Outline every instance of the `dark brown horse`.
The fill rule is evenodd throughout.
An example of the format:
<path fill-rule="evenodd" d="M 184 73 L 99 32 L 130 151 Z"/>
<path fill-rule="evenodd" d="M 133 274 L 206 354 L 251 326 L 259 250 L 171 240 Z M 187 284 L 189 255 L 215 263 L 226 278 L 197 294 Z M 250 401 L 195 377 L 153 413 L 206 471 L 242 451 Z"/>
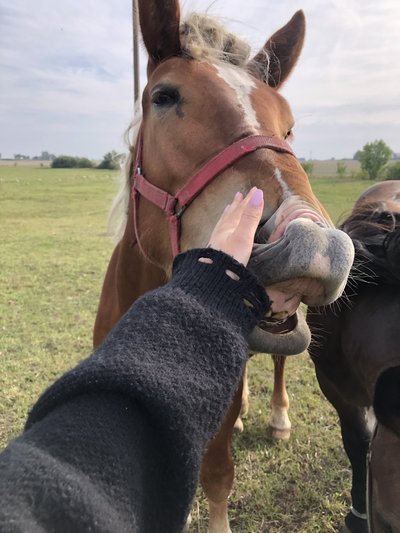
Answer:
<path fill-rule="evenodd" d="M 369 499 L 371 514 L 370 527 L 373 533 L 400 533 L 400 182 L 388 181 L 372 186 L 360 196 L 348 218 L 341 227 L 353 240 L 356 252 L 352 281 L 347 286 L 344 299 L 339 300 L 340 312 L 337 306 L 327 309 L 309 308 L 308 321 L 315 338 L 310 349 L 319 383 L 324 394 L 338 412 L 344 447 L 352 466 L 352 508 L 346 517 L 344 531 L 367 533 L 367 511 Z M 371 478 L 367 488 L 367 475 L 366 460 L 374 421 L 373 410 L 377 420 L 376 432 L 371 444 Z"/>
<path fill-rule="evenodd" d="M 297 12 L 288 24 L 274 34 L 255 57 L 249 58 L 249 46 L 209 17 L 193 15 L 181 23 L 178 0 L 140 0 L 139 4 L 140 24 L 144 42 L 149 55 L 148 80 L 142 99 L 143 116 L 132 147 L 125 188 L 119 199 L 126 213 L 120 240 L 112 256 L 105 279 L 94 331 L 94 343 L 98 345 L 136 298 L 166 281 L 170 275 L 173 255 L 180 250 L 206 246 L 212 229 L 224 208 L 236 191 L 246 192 L 254 185 L 264 190 L 265 206 L 252 263 L 274 301 L 272 310 L 254 331 L 250 349 L 267 353 L 297 354 L 309 344 L 309 330 L 297 309 L 301 300 L 314 305 L 327 304 L 339 296 L 344 288 L 354 254 L 352 242 L 343 232 L 336 230 L 312 192 L 307 177 L 286 140 L 290 140 L 293 120 L 288 104 L 278 91 L 296 63 L 304 41 L 305 23 L 303 12 Z M 240 385 L 230 411 L 219 433 L 209 444 L 202 468 L 201 481 L 210 503 L 210 531 L 225 533 L 230 531 L 227 515 L 227 500 L 233 483 L 233 464 L 231 456 L 231 440 L 232 428 L 240 412 L 242 387 Z"/>

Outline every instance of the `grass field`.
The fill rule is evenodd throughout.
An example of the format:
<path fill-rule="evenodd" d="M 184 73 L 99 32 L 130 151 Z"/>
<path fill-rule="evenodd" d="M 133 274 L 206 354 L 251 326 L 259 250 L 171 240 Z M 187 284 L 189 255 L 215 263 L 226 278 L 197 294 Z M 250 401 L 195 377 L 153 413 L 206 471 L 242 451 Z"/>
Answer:
<path fill-rule="evenodd" d="M 52 161 L 44 160 L 20 160 L 4 159 L 0 159 L 0 167 L 11 167 L 9 166 L 22 167 L 41 168 L 46 167 L 44 168 L 50 167 Z"/>
<path fill-rule="evenodd" d="M 90 352 L 92 328 L 103 277 L 113 246 L 105 232 L 107 211 L 116 188 L 117 175 L 106 171 L 80 169 L 74 170 L 0 166 L 0 215 L 1 223 L 0 262 L 0 447 L 4 445 L 21 431 L 28 410 L 42 390 L 58 376 Z M 337 531 L 349 504 L 350 475 L 347 460 L 342 449 L 335 413 L 323 398 L 317 386 L 312 365 L 304 353 L 290 360 L 287 366 L 288 390 L 291 402 L 292 437 L 288 443 L 274 443 L 267 436 L 268 405 L 272 386 L 272 362 L 268 356 L 255 356 L 250 363 L 250 413 L 246 420 L 244 433 L 235 437 L 236 479 L 230 505 L 232 531 L 241 533 L 276 532 L 323 533 Z M 315 191 L 335 221 L 350 208 L 357 195 L 371 183 L 362 181 L 316 178 L 311 181 Z M 194 506 L 192 531 L 206 532 L 207 513 L 204 499 L 200 490 Z"/>
<path fill-rule="evenodd" d="M 328 177 L 332 177 L 337 175 L 337 166 L 339 162 L 345 166 L 345 173 L 344 173 L 346 177 L 357 177 L 355 176 L 361 169 L 359 161 L 351 159 L 339 160 L 333 160 L 313 160 L 313 174 L 320 178 Z"/>

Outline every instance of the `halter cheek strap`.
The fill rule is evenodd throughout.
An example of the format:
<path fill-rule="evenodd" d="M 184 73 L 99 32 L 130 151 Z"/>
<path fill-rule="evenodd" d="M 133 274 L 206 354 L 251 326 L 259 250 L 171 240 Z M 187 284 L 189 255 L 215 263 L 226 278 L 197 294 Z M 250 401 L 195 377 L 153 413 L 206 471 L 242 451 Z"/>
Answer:
<path fill-rule="evenodd" d="M 288 143 L 274 136 L 252 135 L 236 141 L 205 163 L 174 196 L 151 183 L 143 176 L 142 165 L 143 140 L 141 131 L 139 131 L 132 180 L 132 189 L 134 228 L 135 235 L 138 246 L 142 254 L 147 257 L 139 239 L 138 216 L 139 200 L 141 195 L 166 213 L 169 228 L 169 232 L 173 256 L 175 257 L 180 251 L 181 218 L 186 209 L 207 185 L 218 175 L 244 156 L 261 148 L 267 148 L 279 152 L 290 154 L 294 156 L 294 152 Z"/>

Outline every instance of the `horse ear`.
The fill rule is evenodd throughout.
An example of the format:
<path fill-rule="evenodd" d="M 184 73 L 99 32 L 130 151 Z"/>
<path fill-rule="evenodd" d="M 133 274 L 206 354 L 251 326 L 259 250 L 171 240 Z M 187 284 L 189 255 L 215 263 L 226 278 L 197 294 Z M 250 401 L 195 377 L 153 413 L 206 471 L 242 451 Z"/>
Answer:
<path fill-rule="evenodd" d="M 148 74 L 163 60 L 169 57 L 175 56 L 181 54 L 181 49 L 179 33 L 180 13 L 179 0 L 139 0 L 139 14 L 140 26 L 144 43 L 149 55 Z"/>
<path fill-rule="evenodd" d="M 297 62 L 303 46 L 305 34 L 305 17 L 303 11 L 299 10 L 294 15 L 288 23 L 270 37 L 264 46 L 260 51 L 248 64 L 249 71 L 255 76 L 274 88 L 279 89 L 288 77 Z"/>
<path fill-rule="evenodd" d="M 400 366 L 395 366 L 384 370 L 379 376 L 375 386 L 373 405 L 376 417 L 381 424 L 390 429 L 400 437 Z"/>

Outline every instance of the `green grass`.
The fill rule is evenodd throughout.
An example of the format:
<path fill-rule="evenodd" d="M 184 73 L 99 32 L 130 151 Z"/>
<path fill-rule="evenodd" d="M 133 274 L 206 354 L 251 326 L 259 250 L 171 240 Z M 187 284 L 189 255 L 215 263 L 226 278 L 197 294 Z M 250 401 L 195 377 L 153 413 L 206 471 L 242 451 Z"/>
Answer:
<path fill-rule="evenodd" d="M 104 171 L 86 171 L 0 167 L 0 212 L 2 236 L 0 247 L 0 329 L 1 333 L 0 350 L 0 445 L 4 444 L 21 430 L 27 411 L 43 388 L 90 351 L 93 321 L 106 264 L 112 249 L 111 241 L 105 236 L 106 214 L 115 189 L 115 177 Z"/>
<path fill-rule="evenodd" d="M 369 181 L 357 180 L 346 178 L 341 179 L 339 178 L 311 178 L 310 181 L 315 194 L 327 210 L 333 221 L 336 224 L 345 218 L 343 217 L 348 215 L 351 210 L 355 200 L 367 187 L 374 183 Z"/>
<path fill-rule="evenodd" d="M 93 323 L 104 274 L 112 249 L 112 243 L 105 233 L 107 212 L 116 187 L 116 173 L 93 170 L 62 170 L 22 167 L 0 167 L 0 214 L 2 235 L 0 249 L 0 447 L 21 432 L 27 412 L 43 389 L 65 371 L 90 352 Z M 273 374 L 272 360 L 265 356 L 255 356 L 250 363 L 250 411 L 243 434 L 235 436 L 236 480 L 230 502 L 230 516 L 233 531 L 244 533 L 267 532 L 303 533 L 337 531 L 349 504 L 350 475 L 347 460 L 343 452 L 335 413 L 319 392 L 311 362 L 305 354 L 288 360 L 287 369 L 288 390 L 291 402 L 292 436 L 288 443 L 274 443 L 266 434 Z M 370 183 L 345 179 L 315 179 L 311 180 L 315 191 L 330 213 L 335 223 L 341 214 L 348 212 L 355 198 Z M 207 519 L 206 503 L 200 490 L 194 506 L 192 531 L 206 531 Z"/>

